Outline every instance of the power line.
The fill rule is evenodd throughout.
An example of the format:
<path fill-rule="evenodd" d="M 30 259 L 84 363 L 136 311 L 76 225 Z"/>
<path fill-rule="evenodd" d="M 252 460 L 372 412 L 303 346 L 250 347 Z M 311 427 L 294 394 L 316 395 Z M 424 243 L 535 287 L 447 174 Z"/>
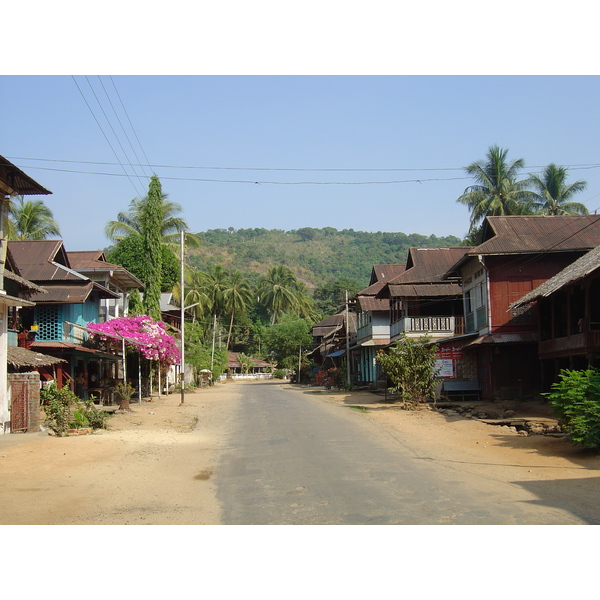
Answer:
<path fill-rule="evenodd" d="M 130 177 L 127 173 L 125 169 L 111 143 L 103 129 L 95 114 L 82 91 L 74 76 L 71 77 L 76 86 L 81 96 L 86 104 L 104 137 L 120 165 L 124 173 L 128 178 L 137 194 L 138 194 L 138 191 Z"/>
<path fill-rule="evenodd" d="M 135 176 L 139 179 L 139 177 L 133 168 L 131 161 L 127 155 L 127 153 L 124 148 L 107 115 L 100 101 L 87 76 L 84 76 L 105 118 L 125 157 L 128 162 L 128 164 L 134 171 Z M 143 196 L 143 192 L 141 195 L 136 187 L 136 191 L 139 196 Z"/>
<path fill-rule="evenodd" d="M 107 98 L 115 116 L 123 132 L 136 159 L 137 163 L 133 165 L 131 161 L 129 163 L 133 169 L 137 178 L 141 180 L 137 173 L 136 167 L 140 166 L 140 160 L 123 125 L 108 93 L 101 78 L 98 75 L 98 79 Z M 142 170 L 143 173 L 143 167 Z"/>
<path fill-rule="evenodd" d="M 230 183 L 260 185 L 379 185 L 409 183 L 420 183 L 436 181 L 448 181 L 469 179 L 469 177 L 439 178 L 428 178 L 400 180 L 376 181 L 355 181 L 351 182 L 333 181 L 299 181 L 293 182 L 258 180 L 234 180 L 220 179 L 198 178 L 172 177 L 161 175 L 160 180 L 190 181 L 212 183 Z M 73 170 L 75 169 L 60 169 L 48 167 L 31 166 L 27 166 L 23 168 L 50 171 L 94 175 L 120 177 L 124 176 L 129 177 L 129 174 Z"/>
<path fill-rule="evenodd" d="M 121 105 L 124 112 L 126 116 L 132 131 L 137 141 L 142 153 L 143 154 L 147 164 L 149 165 L 150 162 L 140 141 L 139 138 L 127 111 L 117 88 L 112 76 L 109 76 L 111 82 Z M 137 159 L 137 153 L 136 156 Z"/>
<path fill-rule="evenodd" d="M 156 168 L 210 170 L 256 171 L 291 172 L 409 172 L 420 171 L 425 172 L 448 171 L 465 171 L 464 167 L 417 168 L 326 168 L 285 168 L 263 167 L 243 167 L 176 165 L 160 164 L 154 164 L 150 163 L 144 153 L 147 163 L 138 163 L 138 166 L 142 166 Z M 98 161 L 90 161 L 25 157 L 8 157 L 17 160 L 27 160 L 53 162 L 79 164 L 88 164 L 108 166 L 115 165 L 121 163 L 114 163 Z M 586 170 L 600 168 L 600 164 L 594 163 L 584 163 L 584 164 L 562 165 L 566 168 L 573 170 Z M 530 169 L 542 169 L 546 166 L 531 166 Z"/>

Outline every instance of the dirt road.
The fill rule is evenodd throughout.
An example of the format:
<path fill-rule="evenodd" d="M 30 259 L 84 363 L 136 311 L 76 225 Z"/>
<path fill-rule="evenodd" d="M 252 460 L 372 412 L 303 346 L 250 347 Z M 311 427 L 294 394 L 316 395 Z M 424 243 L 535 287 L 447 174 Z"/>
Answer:
<path fill-rule="evenodd" d="M 244 392 L 244 383 L 226 383 L 187 395 L 183 406 L 178 395 L 132 405 L 132 411 L 110 418 L 108 430 L 81 437 L 57 438 L 40 433 L 0 435 L 0 524 L 220 524 L 221 511 L 213 484 L 213 478 L 231 419 Z M 573 515 L 589 523 L 600 522 L 597 499 L 600 456 L 574 448 L 564 439 L 541 436 L 523 437 L 470 419 L 448 418 L 434 412 L 408 412 L 380 405 L 372 394 L 319 393 L 323 401 L 340 405 L 362 404 L 372 409 L 363 414 L 391 432 L 401 430 L 404 438 L 450 469 L 456 466 L 495 481 L 516 482 L 523 488 L 523 502 L 538 502 L 547 506 L 568 507 Z M 274 380 L 271 385 L 290 385 Z"/>

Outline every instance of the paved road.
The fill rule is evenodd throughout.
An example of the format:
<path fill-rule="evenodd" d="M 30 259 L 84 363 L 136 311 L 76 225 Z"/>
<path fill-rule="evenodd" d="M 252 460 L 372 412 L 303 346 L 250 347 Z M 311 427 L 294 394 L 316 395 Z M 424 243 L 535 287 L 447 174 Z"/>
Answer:
<path fill-rule="evenodd" d="M 523 491 L 511 483 L 490 483 L 460 470 L 444 468 L 427 456 L 426 448 L 409 448 L 399 432 L 394 433 L 349 408 L 326 402 L 322 397 L 269 382 L 239 384 L 242 391 L 216 475 L 217 494 L 223 508 L 221 521 L 226 524 L 573 524 L 582 522 L 565 511 L 519 501 Z"/>

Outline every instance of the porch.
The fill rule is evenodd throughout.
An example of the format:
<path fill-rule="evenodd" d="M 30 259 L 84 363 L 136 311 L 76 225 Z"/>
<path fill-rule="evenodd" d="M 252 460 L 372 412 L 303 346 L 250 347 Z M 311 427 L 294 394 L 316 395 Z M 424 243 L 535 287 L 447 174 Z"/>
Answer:
<path fill-rule="evenodd" d="M 421 317 L 405 317 L 395 322 L 391 326 L 391 333 L 392 339 L 402 334 L 413 337 L 416 337 L 428 335 L 434 337 L 450 337 L 456 335 L 461 335 L 465 333 L 465 324 L 464 317 L 456 316 L 425 316 Z"/>

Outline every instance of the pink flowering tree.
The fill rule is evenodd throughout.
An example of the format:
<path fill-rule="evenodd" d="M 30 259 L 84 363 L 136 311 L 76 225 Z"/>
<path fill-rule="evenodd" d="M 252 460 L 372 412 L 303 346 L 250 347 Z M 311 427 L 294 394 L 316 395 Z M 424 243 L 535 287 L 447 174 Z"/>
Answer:
<path fill-rule="evenodd" d="M 127 346 L 138 351 L 147 359 L 171 365 L 180 363 L 181 355 L 175 338 L 167 333 L 166 326 L 162 321 L 155 321 L 147 315 L 131 316 L 112 319 L 104 323 L 88 323 L 87 328 L 91 335 L 97 335 L 101 337 L 105 334 L 105 339 L 115 336 L 125 339 Z"/>

